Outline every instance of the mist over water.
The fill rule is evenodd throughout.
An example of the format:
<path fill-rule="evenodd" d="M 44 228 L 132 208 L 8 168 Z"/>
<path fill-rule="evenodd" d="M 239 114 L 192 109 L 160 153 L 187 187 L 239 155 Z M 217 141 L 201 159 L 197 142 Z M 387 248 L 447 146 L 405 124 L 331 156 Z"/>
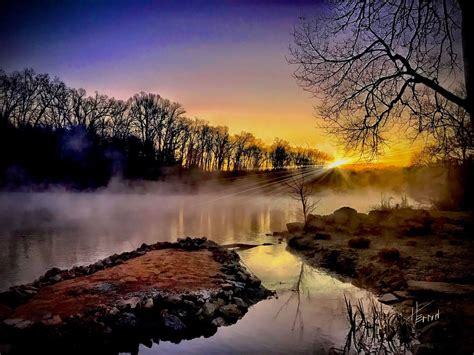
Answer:
<path fill-rule="evenodd" d="M 169 192 L 162 185 L 158 190 L 121 192 L 108 189 L 98 192 L 79 192 L 56 191 L 37 193 L 0 193 L 0 290 L 5 289 L 15 284 L 31 282 L 51 267 L 69 268 L 75 265 L 89 264 L 112 254 L 134 249 L 144 243 L 154 243 L 158 241 L 173 241 L 182 236 L 205 236 L 219 243 L 251 243 L 276 242 L 275 238 L 265 235 L 270 232 L 285 230 L 287 222 L 301 220 L 298 203 L 285 194 L 266 195 L 260 194 L 235 194 L 235 190 L 195 193 L 183 193 Z M 350 206 L 361 212 L 366 212 L 379 203 L 381 192 L 377 190 L 365 190 L 351 193 L 320 192 L 317 197 L 320 201 L 316 214 L 329 214 L 339 207 Z"/>
<path fill-rule="evenodd" d="M 244 265 L 261 280 L 265 286 L 276 291 L 278 296 L 253 305 L 244 317 L 234 325 L 220 328 L 214 336 L 183 341 L 178 344 L 159 342 L 150 348 L 140 345 L 139 354 L 172 353 L 176 352 L 197 353 L 247 352 L 260 353 L 272 352 L 283 353 L 307 352 L 326 353 L 334 346 L 342 347 L 348 330 L 346 318 L 344 296 L 355 303 L 359 300 L 378 302 L 371 293 L 339 280 L 327 273 L 304 264 L 300 258 L 287 251 L 285 243 L 278 244 L 278 239 L 268 233 L 285 230 L 288 222 L 302 219 L 298 202 L 286 194 L 237 193 L 243 189 L 218 189 L 214 192 L 181 193 L 160 184 L 158 189 L 120 191 L 110 188 L 97 192 L 73 192 L 61 191 L 13 193 L 0 193 L 0 291 L 13 285 L 31 282 L 52 267 L 69 268 L 75 265 L 89 264 L 113 254 L 134 249 L 142 244 L 160 241 L 173 241 L 182 236 L 205 236 L 219 243 L 272 243 L 272 246 L 262 246 L 239 252 Z M 351 206 L 362 212 L 367 212 L 380 202 L 382 191 L 365 189 L 354 192 L 335 193 L 329 190 L 319 192 L 316 198 L 321 200 L 315 213 L 328 214 L 343 206 Z M 302 282 L 295 293 L 295 283 L 299 278 Z M 391 192 L 396 203 L 400 197 Z"/>

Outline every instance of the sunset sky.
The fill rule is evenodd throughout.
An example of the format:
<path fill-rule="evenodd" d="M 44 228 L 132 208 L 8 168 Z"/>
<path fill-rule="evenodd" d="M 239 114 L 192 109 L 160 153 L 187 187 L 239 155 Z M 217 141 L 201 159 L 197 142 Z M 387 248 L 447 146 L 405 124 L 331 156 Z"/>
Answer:
<path fill-rule="evenodd" d="M 325 9 L 318 1 L 295 0 L 291 1 L 270 0 L 250 1 L 83 1 L 37 1 L 34 5 L 19 1 L 3 3 L 0 18 L 0 68 L 10 71 L 31 67 L 38 72 L 57 76 L 71 87 L 83 87 L 90 93 L 95 91 L 123 99 L 141 91 L 154 92 L 183 104 L 189 116 L 207 120 L 214 125 L 227 125 L 232 133 L 248 130 L 270 144 L 275 137 L 284 138 L 293 144 L 315 147 L 337 156 L 343 156 L 343 150 L 335 144 L 333 139 L 317 128 L 314 107 L 315 101 L 297 85 L 292 75 L 294 68 L 287 63 L 288 47 L 292 42 L 291 33 L 300 16 L 309 17 Z M 409 158 L 409 152 L 402 157 L 392 151 L 386 159 L 398 164 L 403 163 Z M 396 149 L 407 151 L 407 144 L 397 144 Z"/>

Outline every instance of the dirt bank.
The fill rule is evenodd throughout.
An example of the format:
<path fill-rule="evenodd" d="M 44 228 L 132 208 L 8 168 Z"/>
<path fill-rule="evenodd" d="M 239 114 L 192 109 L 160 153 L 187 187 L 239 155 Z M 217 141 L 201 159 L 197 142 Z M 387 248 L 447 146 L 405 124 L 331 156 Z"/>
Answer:
<path fill-rule="evenodd" d="M 0 352 L 5 353 L 28 353 L 33 349 L 42 349 L 48 352 L 69 353 L 89 352 L 116 353 L 120 351 L 136 351 L 140 343 L 150 344 L 164 339 L 176 341 L 214 333 L 219 326 L 235 323 L 247 310 L 249 306 L 272 294 L 262 287 L 259 280 L 243 268 L 236 253 L 225 249 L 204 238 L 196 239 L 187 238 L 175 243 L 157 243 L 153 245 L 143 245 L 135 251 L 115 255 L 91 265 L 64 270 L 54 268 L 31 284 L 14 287 L 0 295 L 0 316 L 3 321 L 0 327 Z"/>
<path fill-rule="evenodd" d="M 313 266 L 325 268 L 351 280 L 355 285 L 368 289 L 380 295 L 380 300 L 393 306 L 408 316 L 415 312 L 417 303 L 420 307 L 427 306 L 412 318 L 418 320 L 416 326 L 421 344 L 413 350 L 417 353 L 443 353 L 459 349 L 459 353 L 471 353 L 474 349 L 474 341 L 471 335 L 474 329 L 474 264 L 474 243 L 472 237 L 472 218 L 469 214 L 408 209 L 398 209 L 373 211 L 368 214 L 362 214 L 348 207 L 344 207 L 327 216 L 311 215 L 306 226 L 299 223 L 289 223 L 287 236 L 289 248 L 301 255 Z"/>

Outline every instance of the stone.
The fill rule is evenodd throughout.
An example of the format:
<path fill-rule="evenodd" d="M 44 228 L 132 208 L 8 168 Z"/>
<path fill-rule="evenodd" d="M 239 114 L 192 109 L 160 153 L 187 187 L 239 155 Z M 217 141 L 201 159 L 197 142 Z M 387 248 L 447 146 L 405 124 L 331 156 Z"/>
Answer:
<path fill-rule="evenodd" d="M 120 310 L 116 307 L 112 307 L 108 309 L 107 312 L 108 314 L 113 316 L 119 314 L 120 312 Z"/>
<path fill-rule="evenodd" d="M 358 224 L 358 211 L 350 207 L 343 207 L 333 212 L 332 217 L 335 223 L 339 225 L 349 226 L 352 228 L 356 227 Z"/>
<path fill-rule="evenodd" d="M 307 218 L 306 229 L 307 231 L 314 232 L 325 229 L 327 225 L 327 222 L 323 216 L 309 214 Z"/>
<path fill-rule="evenodd" d="M 142 308 L 149 309 L 153 308 L 154 304 L 153 300 L 152 298 L 148 298 L 144 303 Z"/>
<path fill-rule="evenodd" d="M 229 318 L 234 319 L 239 318 L 242 314 L 242 312 L 238 309 L 237 305 L 233 304 L 223 305 L 219 310 L 220 312 L 225 318 Z"/>
<path fill-rule="evenodd" d="M 4 320 L 4 324 L 14 327 L 18 329 L 24 329 L 29 327 L 34 324 L 31 321 L 18 318 L 13 318 L 15 319 L 8 319 Z"/>
<path fill-rule="evenodd" d="M 55 267 L 54 267 L 52 268 L 46 272 L 44 276 L 47 278 L 50 278 L 56 275 L 62 271 L 59 268 Z"/>
<path fill-rule="evenodd" d="M 382 303 L 389 304 L 394 303 L 399 301 L 399 300 L 394 294 L 390 293 L 384 293 L 380 298 L 379 296 L 378 301 Z"/>
<path fill-rule="evenodd" d="M 397 290 L 392 292 L 395 296 L 401 299 L 413 299 L 414 297 L 407 291 Z"/>
<path fill-rule="evenodd" d="M 135 309 L 140 302 L 140 298 L 138 297 L 132 297 L 132 298 L 119 301 L 118 305 L 120 306 L 118 307 L 130 307 L 130 309 Z"/>
<path fill-rule="evenodd" d="M 240 308 L 248 308 L 248 307 L 247 303 L 240 298 L 239 297 L 235 297 L 234 299 L 234 303 Z"/>
<path fill-rule="evenodd" d="M 117 320 L 116 325 L 117 327 L 125 329 L 128 328 L 132 328 L 136 326 L 137 322 L 136 317 L 133 313 L 125 312 L 126 313 L 121 313 Z"/>
<path fill-rule="evenodd" d="M 170 295 L 164 299 L 164 303 L 173 305 L 177 305 L 181 304 L 182 300 L 182 298 L 178 295 L 173 294 L 171 295 Z"/>
<path fill-rule="evenodd" d="M 56 275 L 50 278 L 50 280 L 54 282 L 58 282 L 62 280 L 62 279 L 61 275 Z"/>
<path fill-rule="evenodd" d="M 178 316 L 169 313 L 165 310 L 161 312 L 162 321 L 164 326 L 168 329 L 174 331 L 182 331 L 186 329 L 186 326 L 181 320 Z"/>
<path fill-rule="evenodd" d="M 245 282 L 248 278 L 248 275 L 245 273 L 241 271 L 240 270 L 237 274 L 238 278 Z"/>
<path fill-rule="evenodd" d="M 209 302 L 205 302 L 202 308 L 202 313 L 207 317 L 212 317 L 217 310 L 218 309 L 218 305 L 214 303 Z"/>
<path fill-rule="evenodd" d="M 304 230 L 304 223 L 297 222 L 293 222 L 291 223 L 287 223 L 287 229 L 289 233 L 294 233 L 303 232 Z"/>
<path fill-rule="evenodd" d="M 54 316 L 48 319 L 42 321 L 43 324 L 50 325 L 58 325 L 62 323 L 63 322 L 60 316 L 58 315 L 54 315 Z"/>
<path fill-rule="evenodd" d="M 466 295 L 474 293 L 474 285 L 469 285 L 441 282 L 423 281 L 407 280 L 408 291 L 415 293 L 431 293 L 451 295 Z"/>
<path fill-rule="evenodd" d="M 218 327 L 223 326 L 227 325 L 226 324 L 225 319 L 221 317 L 216 317 L 218 318 L 213 319 L 212 324 Z"/>

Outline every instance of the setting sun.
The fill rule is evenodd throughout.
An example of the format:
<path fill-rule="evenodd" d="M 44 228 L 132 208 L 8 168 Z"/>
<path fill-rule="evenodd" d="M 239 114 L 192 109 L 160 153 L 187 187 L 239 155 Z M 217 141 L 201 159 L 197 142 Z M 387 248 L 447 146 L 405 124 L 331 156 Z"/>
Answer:
<path fill-rule="evenodd" d="M 347 159 L 337 159 L 327 165 L 327 169 L 332 169 L 349 163 L 349 160 Z"/>

